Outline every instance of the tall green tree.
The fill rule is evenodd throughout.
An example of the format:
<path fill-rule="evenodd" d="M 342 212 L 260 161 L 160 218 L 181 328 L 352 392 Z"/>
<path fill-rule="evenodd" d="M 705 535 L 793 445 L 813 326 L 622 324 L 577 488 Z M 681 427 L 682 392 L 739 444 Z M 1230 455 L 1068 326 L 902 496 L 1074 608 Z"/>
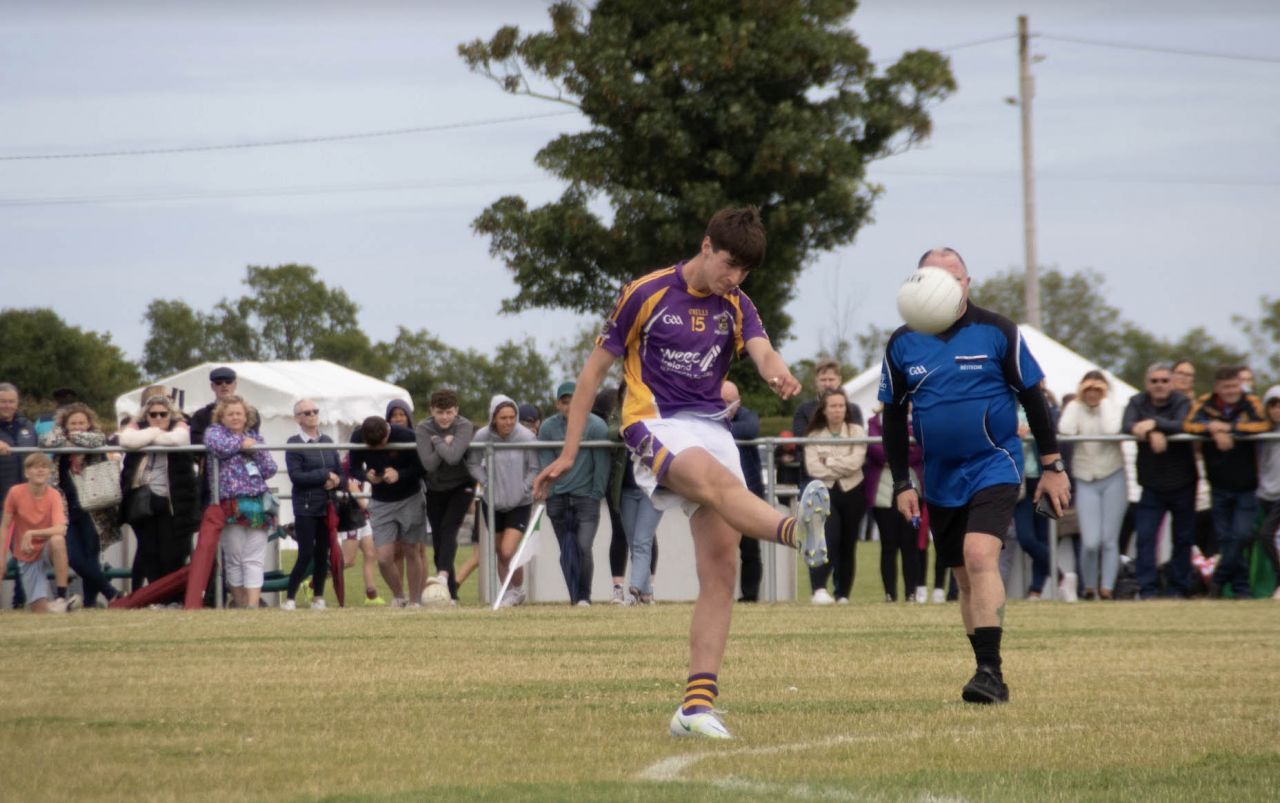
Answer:
<path fill-rule="evenodd" d="M 472 224 L 490 239 L 490 251 L 513 272 L 519 292 L 502 302 L 505 312 L 542 307 L 601 313 L 614 301 L 622 284 L 640 273 L 694 253 L 708 219 L 720 207 L 749 204 L 760 207 L 770 236 L 767 261 L 745 284 L 775 341 L 786 340 L 791 323 L 784 310 L 801 270 L 814 253 L 848 243 L 866 222 L 881 188 L 866 180 L 866 164 L 915 144 L 930 135 L 929 106 L 956 88 L 947 59 L 936 52 L 915 49 L 881 72 L 847 24 L 856 0 L 711 0 L 695 3 L 655 3 L 650 0 L 601 0 L 588 10 L 568 0 L 550 5 L 551 30 L 523 36 L 515 26 L 503 26 L 487 41 L 478 39 L 458 47 L 470 69 L 495 81 L 508 93 L 547 98 L 577 107 L 589 123 L 587 131 L 556 137 L 536 155 L 537 164 L 568 184 L 559 199 L 534 209 L 514 194 L 495 201 Z"/>
<path fill-rule="evenodd" d="M 52 309 L 5 309 L 0 315 L 0 342 L 5 346 L 0 351 L 0 381 L 10 382 L 19 388 L 25 402 L 36 406 L 51 398 L 54 390 L 65 387 L 74 390 L 78 396 L 110 421 L 114 418 L 114 403 L 117 396 L 139 384 L 141 379 L 138 369 L 111 340 L 110 334 L 87 332 L 62 320 Z"/>
<path fill-rule="evenodd" d="M 288 264 L 274 267 L 248 266 L 243 283 L 249 291 L 236 299 L 220 299 L 208 313 L 195 310 L 182 301 L 158 299 L 151 302 L 143 318 L 150 330 L 144 346 L 144 367 L 153 377 L 178 371 L 202 361 L 271 360 L 303 360 L 315 357 L 318 344 L 324 353 L 333 355 L 354 354 L 366 365 L 378 366 L 377 356 L 357 325 L 358 306 L 342 289 L 327 287 L 312 266 Z"/>
<path fill-rule="evenodd" d="M 489 401 L 494 393 L 504 393 L 520 403 L 536 403 L 545 413 L 554 391 L 550 367 L 533 342 L 506 341 L 490 356 L 473 349 L 461 350 L 449 346 L 425 329 L 413 331 L 401 326 L 394 340 L 381 348 L 390 366 L 389 373 L 392 381 L 409 391 L 419 415 L 426 415 L 431 392 L 448 387 L 459 394 L 461 414 L 477 422 L 486 421 Z"/>
<path fill-rule="evenodd" d="M 177 372 L 202 361 L 208 346 L 208 325 L 204 317 L 181 300 L 154 299 L 148 306 L 143 316 L 143 321 L 148 327 L 149 335 L 144 345 L 142 366 L 149 376 L 157 377 Z"/>

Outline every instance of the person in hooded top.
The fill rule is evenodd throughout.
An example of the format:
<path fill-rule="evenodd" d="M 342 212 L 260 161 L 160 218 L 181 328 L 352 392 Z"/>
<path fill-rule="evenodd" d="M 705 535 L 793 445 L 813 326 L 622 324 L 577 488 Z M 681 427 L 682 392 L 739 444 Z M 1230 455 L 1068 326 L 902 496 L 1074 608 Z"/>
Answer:
<path fill-rule="evenodd" d="M 459 415 L 459 397 L 451 388 L 434 391 L 430 400 L 431 415 L 423 419 L 416 428 L 418 454 L 425 471 L 427 516 L 430 524 L 436 574 L 427 580 L 427 585 L 446 584 L 452 600 L 457 600 L 457 574 L 455 568 L 459 529 L 474 500 L 475 483 L 466 464 L 466 457 L 474 432 L 474 426 L 466 417 Z"/>
<path fill-rule="evenodd" d="M 536 439 L 532 432 L 517 422 L 518 406 L 510 397 L 497 393 L 490 401 L 488 424 L 475 433 L 467 458 L 467 465 L 472 477 L 481 488 L 486 518 L 488 505 L 492 505 L 495 514 L 494 543 L 500 578 L 505 578 L 510 571 L 510 564 L 530 519 L 533 499 L 533 482 L 539 471 L 537 453 L 532 449 L 494 450 L 493 455 L 493 487 L 488 487 L 488 467 L 483 443 L 534 443 Z M 503 608 L 521 604 L 528 598 L 523 586 L 523 570 L 517 569 L 501 602 Z"/>

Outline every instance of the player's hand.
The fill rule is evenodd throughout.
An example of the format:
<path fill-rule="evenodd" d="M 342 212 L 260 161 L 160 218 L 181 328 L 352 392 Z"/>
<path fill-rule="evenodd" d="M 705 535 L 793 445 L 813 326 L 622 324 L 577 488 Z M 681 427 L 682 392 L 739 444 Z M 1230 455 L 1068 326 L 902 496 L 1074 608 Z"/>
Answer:
<path fill-rule="evenodd" d="M 539 473 L 534 480 L 533 489 L 533 494 L 536 500 L 545 500 L 549 495 L 551 488 L 560 477 L 573 466 L 573 461 L 561 455 Z"/>
<path fill-rule="evenodd" d="M 1060 517 L 1070 504 L 1070 482 L 1065 472 L 1043 471 L 1037 486 L 1033 501 L 1038 502 L 1043 495 L 1048 495 L 1055 511 Z"/>
<path fill-rule="evenodd" d="M 899 512 L 906 520 L 913 523 L 918 522 L 920 515 L 920 506 L 918 492 L 914 488 L 900 492 L 896 499 L 896 505 Z"/>
<path fill-rule="evenodd" d="M 0 439 L 0 456 L 10 455 L 10 447 L 8 443 Z"/>
<path fill-rule="evenodd" d="M 372 484 L 379 484 L 382 480 L 380 473 L 374 469 L 367 469 L 366 476 L 367 480 Z"/>
<path fill-rule="evenodd" d="M 1229 432 L 1214 432 L 1213 439 L 1218 449 L 1225 452 L 1234 449 L 1234 440 L 1232 436 Z"/>
<path fill-rule="evenodd" d="M 33 538 L 30 531 L 28 531 L 23 533 L 22 537 L 19 540 L 19 547 L 18 552 L 21 554 L 29 554 L 31 550 Z"/>
<path fill-rule="evenodd" d="M 800 383 L 789 371 L 769 378 L 768 381 L 769 388 L 782 399 L 787 399 L 799 394 L 802 388 Z"/>
<path fill-rule="evenodd" d="M 391 467 L 389 467 L 383 471 L 383 479 L 386 483 L 395 484 L 398 480 L 399 476 L 397 470 Z"/>

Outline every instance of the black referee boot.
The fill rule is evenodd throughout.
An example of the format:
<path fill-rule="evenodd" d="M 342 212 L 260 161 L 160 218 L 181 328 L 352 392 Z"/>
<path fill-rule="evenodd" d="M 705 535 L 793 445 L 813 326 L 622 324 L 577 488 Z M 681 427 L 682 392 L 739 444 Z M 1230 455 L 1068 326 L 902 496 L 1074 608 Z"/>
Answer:
<path fill-rule="evenodd" d="M 988 666 L 979 666 L 974 676 L 964 687 L 962 693 L 962 698 L 965 702 L 979 704 L 1007 703 L 1009 699 L 1009 690 L 998 671 Z"/>

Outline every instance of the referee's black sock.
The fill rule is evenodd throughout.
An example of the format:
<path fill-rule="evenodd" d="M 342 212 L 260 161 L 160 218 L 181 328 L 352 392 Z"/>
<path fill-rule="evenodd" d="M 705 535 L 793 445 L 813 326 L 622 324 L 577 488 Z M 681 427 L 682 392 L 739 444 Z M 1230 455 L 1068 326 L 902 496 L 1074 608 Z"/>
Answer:
<path fill-rule="evenodd" d="M 1000 646 L 1002 634 L 1002 627 L 978 627 L 970 637 L 973 648 L 977 666 L 992 669 L 998 677 L 1001 673 L 1002 660 L 1000 654 Z"/>

